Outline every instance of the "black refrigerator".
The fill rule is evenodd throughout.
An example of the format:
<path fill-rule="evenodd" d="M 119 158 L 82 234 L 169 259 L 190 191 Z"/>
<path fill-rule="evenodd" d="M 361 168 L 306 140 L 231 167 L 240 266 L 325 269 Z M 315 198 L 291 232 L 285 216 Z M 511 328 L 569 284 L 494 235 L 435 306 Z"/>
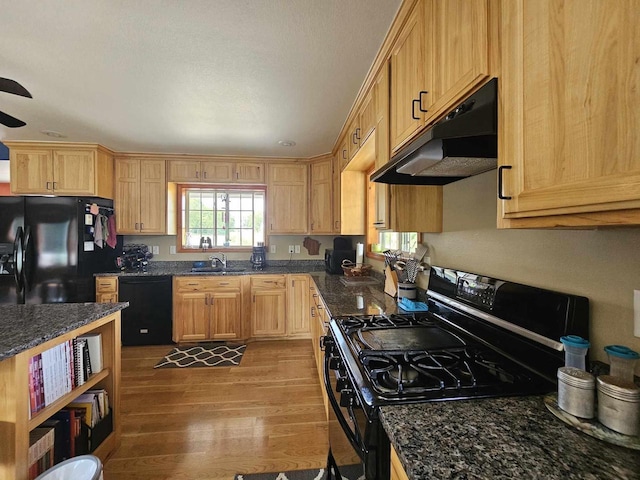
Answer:
<path fill-rule="evenodd" d="M 115 248 L 96 240 L 96 226 L 99 240 L 105 238 L 100 233 L 113 212 L 113 200 L 88 197 L 10 197 L 0 197 L 0 304 L 78 303 L 95 301 L 95 290 L 94 273 L 117 271 L 116 258 L 122 254 L 122 237 L 117 236 Z M 112 237 L 108 243 L 113 244 Z"/>

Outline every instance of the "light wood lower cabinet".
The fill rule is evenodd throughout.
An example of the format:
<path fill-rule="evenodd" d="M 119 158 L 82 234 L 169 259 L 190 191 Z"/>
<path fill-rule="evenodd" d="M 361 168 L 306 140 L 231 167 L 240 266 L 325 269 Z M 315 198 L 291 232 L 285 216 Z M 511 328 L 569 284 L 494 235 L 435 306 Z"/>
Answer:
<path fill-rule="evenodd" d="M 285 275 L 258 275 L 251 278 L 251 329 L 252 337 L 279 337 L 286 335 L 286 282 Z"/>
<path fill-rule="evenodd" d="M 395 448 L 391 445 L 391 471 L 390 480 L 408 480 L 408 477 L 399 458 Z"/>
<path fill-rule="evenodd" d="M 310 336 L 310 312 L 309 291 L 310 277 L 306 274 L 288 275 L 287 288 L 287 332 L 289 336 Z"/>
<path fill-rule="evenodd" d="M 95 283 L 96 285 L 96 303 L 118 303 L 118 276 L 105 276 L 103 277 L 96 277 Z"/>
<path fill-rule="evenodd" d="M 242 336 L 241 331 L 242 294 L 240 277 L 174 277 L 173 320 L 173 341 L 178 342 L 237 339 Z"/>
<path fill-rule="evenodd" d="M 315 360 L 325 409 L 325 413 L 328 419 L 329 400 L 324 385 L 324 352 L 321 347 L 321 338 L 327 334 L 328 317 L 320 296 L 313 281 L 310 281 L 309 294 L 310 315 L 311 337 Z"/>

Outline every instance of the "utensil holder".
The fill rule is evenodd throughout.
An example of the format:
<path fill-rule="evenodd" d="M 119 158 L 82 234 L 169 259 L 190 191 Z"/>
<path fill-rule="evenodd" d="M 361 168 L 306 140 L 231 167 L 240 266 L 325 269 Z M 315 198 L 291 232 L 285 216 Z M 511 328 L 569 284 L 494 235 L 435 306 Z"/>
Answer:
<path fill-rule="evenodd" d="M 412 283 L 398 282 L 398 299 L 403 298 L 412 299 L 416 299 L 417 292 L 416 285 Z"/>

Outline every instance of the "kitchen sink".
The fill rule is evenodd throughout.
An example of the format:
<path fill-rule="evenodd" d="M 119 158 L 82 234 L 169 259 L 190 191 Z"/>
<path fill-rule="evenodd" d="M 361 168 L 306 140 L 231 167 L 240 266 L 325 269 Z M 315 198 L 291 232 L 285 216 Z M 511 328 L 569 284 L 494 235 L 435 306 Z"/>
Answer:
<path fill-rule="evenodd" d="M 217 273 L 236 273 L 245 271 L 245 268 L 233 268 L 229 267 L 225 268 L 221 267 L 192 267 L 190 272 Z"/>

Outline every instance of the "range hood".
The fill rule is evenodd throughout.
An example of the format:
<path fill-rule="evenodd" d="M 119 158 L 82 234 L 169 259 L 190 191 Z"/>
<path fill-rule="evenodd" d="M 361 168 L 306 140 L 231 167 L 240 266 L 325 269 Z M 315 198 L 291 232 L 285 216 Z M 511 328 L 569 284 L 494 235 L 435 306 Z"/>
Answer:
<path fill-rule="evenodd" d="M 420 185 L 443 185 L 497 168 L 497 79 L 494 78 L 443 118 L 402 149 L 384 166 L 373 173 L 370 178 L 373 182 L 393 184 Z"/>

